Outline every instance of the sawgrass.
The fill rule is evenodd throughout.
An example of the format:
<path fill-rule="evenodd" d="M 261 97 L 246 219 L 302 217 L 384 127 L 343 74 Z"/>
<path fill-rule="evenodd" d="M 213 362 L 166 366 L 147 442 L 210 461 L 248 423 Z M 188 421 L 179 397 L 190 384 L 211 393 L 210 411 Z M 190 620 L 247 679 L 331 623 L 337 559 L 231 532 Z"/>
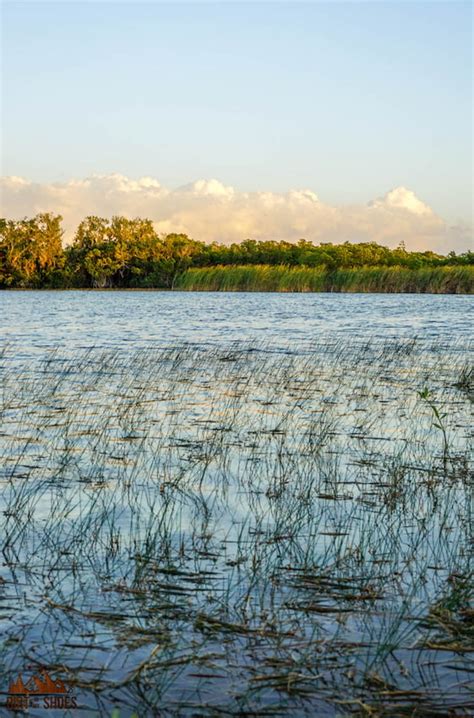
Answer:
<path fill-rule="evenodd" d="M 255 266 L 225 266 L 194 268 L 188 270 L 179 277 L 176 283 L 176 289 L 196 291 L 253 291 L 276 292 L 370 292 L 405 293 L 468 294 L 474 293 L 474 266 L 456 267 L 445 266 L 430 268 L 411 269 L 400 267 L 364 267 L 356 269 L 340 269 L 331 271 L 321 268 L 257 265 Z"/>

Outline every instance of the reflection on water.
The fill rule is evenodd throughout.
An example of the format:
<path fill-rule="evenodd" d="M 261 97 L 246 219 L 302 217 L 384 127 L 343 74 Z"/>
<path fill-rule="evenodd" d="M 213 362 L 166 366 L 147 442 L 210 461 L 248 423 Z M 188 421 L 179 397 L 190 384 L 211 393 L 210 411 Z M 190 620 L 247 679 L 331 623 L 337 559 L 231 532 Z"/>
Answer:
<path fill-rule="evenodd" d="M 5 347 L 1 360 L 0 517 L 3 562 L 0 567 L 1 691 L 21 672 L 37 672 L 41 666 L 71 686 L 86 715 L 109 715 L 115 705 L 123 716 L 198 716 L 472 715 L 472 630 L 469 501 L 473 485 L 469 438 L 473 391 L 467 313 L 470 297 L 342 295 L 245 295 L 77 292 L 63 293 L 3 292 Z"/>
<path fill-rule="evenodd" d="M 356 338 L 377 337 L 413 337 L 444 342 L 469 336 L 472 331 L 469 314 L 473 307 L 473 297 L 461 295 L 322 294 L 303 294 L 151 292 L 104 292 L 90 291 L 42 292 L 2 292 L 2 332 L 8 341 L 17 343 L 26 352 L 59 346 L 72 349 L 93 346 L 124 348 L 132 345 L 136 348 L 151 344 L 166 347 L 174 344 L 213 345 L 221 346 L 233 341 L 263 341 L 275 348 L 290 346 L 297 348 L 319 340 L 322 335 L 350 336 Z"/>

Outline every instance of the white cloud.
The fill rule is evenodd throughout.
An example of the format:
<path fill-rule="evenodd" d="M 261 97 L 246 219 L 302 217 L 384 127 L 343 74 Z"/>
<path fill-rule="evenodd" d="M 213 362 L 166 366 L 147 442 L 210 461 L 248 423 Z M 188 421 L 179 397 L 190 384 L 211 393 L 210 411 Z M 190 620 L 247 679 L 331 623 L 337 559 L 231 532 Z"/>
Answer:
<path fill-rule="evenodd" d="M 234 195 L 234 188 L 230 186 L 226 186 L 214 178 L 209 180 L 201 179 L 186 185 L 176 191 L 179 192 L 189 193 L 197 196 L 206 197 L 215 197 L 225 199 L 231 199 Z"/>
<path fill-rule="evenodd" d="M 371 206 L 378 207 L 382 207 L 386 209 L 404 209 L 416 215 L 427 215 L 432 214 L 431 208 L 419 199 L 414 192 L 404 187 L 399 187 L 390 191 L 383 197 L 378 199 L 371 203 Z"/>
<path fill-rule="evenodd" d="M 451 250 L 464 251 L 471 247 L 472 231 L 468 225 L 450 226 L 410 190 L 399 186 L 365 205 L 334 206 L 323 203 L 311 189 L 292 190 L 285 193 L 263 192 L 240 192 L 214 179 L 201 179 L 174 190 L 163 187 L 155 178 L 145 177 L 135 180 L 119 174 L 101 175 L 61 183 L 37 184 L 20 177 L 7 177 L 0 180 L 1 214 L 11 218 L 30 216 L 43 210 L 63 214 L 67 240 L 71 240 L 75 228 L 83 217 L 93 214 L 109 217 L 115 214 L 152 219 L 158 232 L 184 232 L 196 239 L 229 243 L 247 238 L 295 241 L 302 237 L 315 242 L 374 241 L 393 247 L 403 240 L 408 248 L 446 252 Z"/>

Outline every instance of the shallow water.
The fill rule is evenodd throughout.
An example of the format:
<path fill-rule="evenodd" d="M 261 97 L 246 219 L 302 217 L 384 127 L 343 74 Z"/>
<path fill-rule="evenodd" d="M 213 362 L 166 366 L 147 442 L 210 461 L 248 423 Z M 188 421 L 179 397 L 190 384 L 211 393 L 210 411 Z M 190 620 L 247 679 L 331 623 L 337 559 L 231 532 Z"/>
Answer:
<path fill-rule="evenodd" d="M 469 308 L 473 297 L 401 295 L 298 295 L 131 292 L 2 292 L 4 353 L 1 361 L 0 518 L 3 564 L 0 568 L 1 690 L 21 671 L 28 676 L 43 666 L 70 684 L 85 715 L 108 715 L 117 706 L 121 716 L 193 716 L 234 715 L 327 716 L 361 714 L 366 705 L 378 715 L 471 715 L 474 706 L 468 684 L 472 676 L 469 589 L 472 390 Z"/>

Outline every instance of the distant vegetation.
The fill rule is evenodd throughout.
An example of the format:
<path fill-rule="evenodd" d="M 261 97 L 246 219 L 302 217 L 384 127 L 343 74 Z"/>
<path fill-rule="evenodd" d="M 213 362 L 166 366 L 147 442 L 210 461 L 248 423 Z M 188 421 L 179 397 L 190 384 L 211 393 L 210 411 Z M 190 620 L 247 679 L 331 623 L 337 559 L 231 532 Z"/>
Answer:
<path fill-rule="evenodd" d="M 429 266 L 411 269 L 403 266 L 365 266 L 358 268 L 337 269 L 330 271 L 324 268 L 257 265 L 258 266 L 212 267 L 188 270 L 178 279 L 177 288 L 189 290 L 226 291 L 314 292 L 375 292 L 402 293 L 472 293 L 474 288 L 474 268 L 470 266 Z"/>
<path fill-rule="evenodd" d="M 407 252 L 402 241 L 395 250 L 373 243 L 314 244 L 302 238 L 298 243 L 248 240 L 228 246 L 216 243 L 208 244 L 191 239 L 185 234 L 158 235 L 149 219 L 129 219 L 118 216 L 108 219 L 91 216 L 84 219 L 79 225 L 71 245 L 63 246 L 62 216 L 44 213 L 20 221 L 0 219 L 0 288 L 150 288 L 246 291 L 324 291 L 474 293 L 474 253 L 439 255 L 432 252 Z"/>

